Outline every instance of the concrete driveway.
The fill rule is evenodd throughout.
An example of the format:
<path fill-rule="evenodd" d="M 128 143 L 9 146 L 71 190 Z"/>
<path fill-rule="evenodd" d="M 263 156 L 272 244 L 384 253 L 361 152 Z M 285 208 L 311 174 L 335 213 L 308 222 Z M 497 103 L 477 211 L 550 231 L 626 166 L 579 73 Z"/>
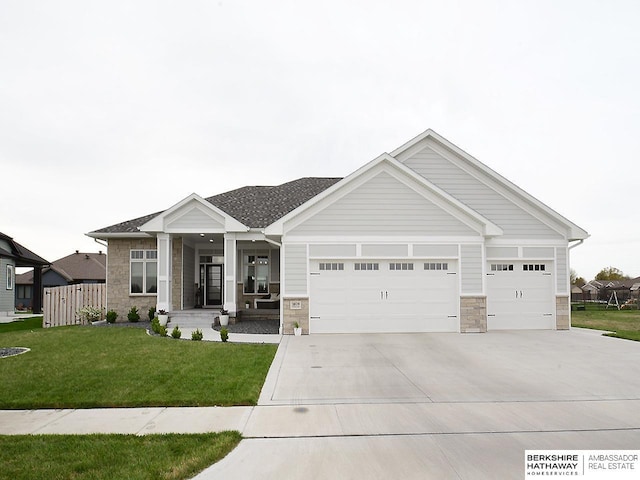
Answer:
<path fill-rule="evenodd" d="M 196 477 L 200 479 L 229 478 L 436 478 L 441 479 L 524 478 L 524 450 L 528 449 L 640 449 L 640 343 L 603 337 L 597 332 L 574 330 L 567 332 L 545 331 L 516 331 L 475 334 L 318 335 L 299 337 L 284 337 L 266 381 L 258 406 L 253 410 L 242 432 L 246 439 L 228 457 Z"/>

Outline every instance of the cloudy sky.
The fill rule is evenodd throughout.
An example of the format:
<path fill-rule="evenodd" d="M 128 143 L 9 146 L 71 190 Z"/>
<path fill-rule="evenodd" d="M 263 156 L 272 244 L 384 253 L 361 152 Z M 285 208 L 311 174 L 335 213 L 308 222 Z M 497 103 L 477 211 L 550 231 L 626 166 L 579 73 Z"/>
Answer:
<path fill-rule="evenodd" d="M 424 1 L 247 1 L 57 1 L 1 0 L 0 15 L 0 230 L 50 261 L 74 252 L 102 250 L 85 232 L 168 208 L 194 191 L 205 197 L 241 186 L 278 184 L 304 176 L 345 176 L 383 152 L 389 152 L 429 127 L 588 231 L 592 237 L 572 252 L 572 267 L 587 280 L 609 264 L 632 276 L 640 275 L 640 205 L 637 192 L 640 175 L 640 3 L 636 0 Z"/>

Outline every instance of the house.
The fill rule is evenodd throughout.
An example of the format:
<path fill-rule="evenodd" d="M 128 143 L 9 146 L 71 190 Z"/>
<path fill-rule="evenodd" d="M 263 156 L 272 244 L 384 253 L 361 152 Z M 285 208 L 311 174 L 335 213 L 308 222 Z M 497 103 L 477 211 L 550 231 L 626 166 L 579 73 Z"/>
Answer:
<path fill-rule="evenodd" d="M 582 287 L 585 300 L 594 301 L 607 302 L 611 297 L 614 292 L 619 302 L 623 302 L 630 298 L 630 289 L 633 284 L 630 280 L 591 280 Z"/>
<path fill-rule="evenodd" d="M 16 267 L 34 267 L 33 286 L 35 291 L 42 292 L 42 270 L 49 262 L 18 243 L 6 234 L 0 232 L 0 315 L 5 316 L 14 314 L 14 308 Z M 40 293 L 38 301 L 33 303 L 33 313 L 41 313 L 42 309 L 42 296 Z"/>
<path fill-rule="evenodd" d="M 106 283 L 106 255 L 101 251 L 97 253 L 83 253 L 76 250 L 75 253 L 54 261 L 47 267 L 42 270 L 42 284 L 44 288 L 58 286 L 87 283 Z M 16 308 L 29 307 L 32 302 L 32 291 L 34 270 L 16 276 L 16 289 L 15 304 Z"/>
<path fill-rule="evenodd" d="M 277 294 L 282 333 L 291 333 L 294 322 L 301 323 L 304 333 L 353 332 L 480 332 L 503 329 L 570 329 L 569 250 L 587 238 L 589 234 L 433 131 L 429 129 L 392 152 L 382 154 L 345 178 L 303 178 L 277 186 L 249 186 L 204 199 L 195 193 L 163 211 L 90 232 L 88 236 L 108 242 L 107 286 L 109 307 L 123 314 L 133 305 L 174 311 L 190 309 L 197 304 L 227 308 L 233 315 L 257 299 Z"/>

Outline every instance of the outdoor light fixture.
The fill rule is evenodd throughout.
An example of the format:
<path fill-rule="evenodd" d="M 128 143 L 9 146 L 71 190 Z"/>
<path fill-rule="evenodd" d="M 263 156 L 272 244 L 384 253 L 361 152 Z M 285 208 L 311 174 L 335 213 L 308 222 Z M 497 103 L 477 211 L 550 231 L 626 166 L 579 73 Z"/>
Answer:
<path fill-rule="evenodd" d="M 201 232 L 200 237 L 204 237 L 205 235 L 206 234 L 202 233 Z"/>

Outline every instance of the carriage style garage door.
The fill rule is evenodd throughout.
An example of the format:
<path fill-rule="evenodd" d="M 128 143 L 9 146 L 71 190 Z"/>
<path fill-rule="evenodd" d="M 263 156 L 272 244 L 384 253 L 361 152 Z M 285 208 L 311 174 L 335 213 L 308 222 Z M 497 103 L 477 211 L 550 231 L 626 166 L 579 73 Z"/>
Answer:
<path fill-rule="evenodd" d="M 449 260 L 405 260 L 311 260 L 310 297 L 310 333 L 366 333 L 389 332 L 459 332 L 458 307 L 459 299 L 457 262 Z"/>
<path fill-rule="evenodd" d="M 499 262 L 491 261 L 487 266 L 487 330 L 512 329 L 555 329 L 555 324 L 552 265 L 551 261 L 509 262 Z"/>

